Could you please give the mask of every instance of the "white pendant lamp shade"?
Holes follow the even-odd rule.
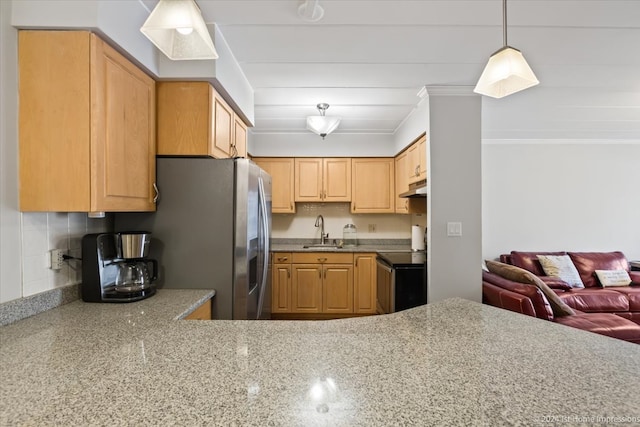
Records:
[[[495,53],[491,56],[474,90],[474,92],[496,98],[501,98],[539,84],[538,80],[522,54],[519,50],[506,46]]]
[[[194,60],[217,59],[218,55],[198,6],[193,0],[160,0],[141,28],[141,32],[161,51],[169,58],[173,60]]]
[[[475,87],[474,92],[484,95],[496,98],[501,98],[539,84],[538,80],[522,54],[518,49],[508,46],[507,41],[507,1],[503,0],[503,47],[491,55],[488,62]]]
[[[311,116],[307,117],[307,129],[320,136],[324,139],[327,135],[334,131],[338,126],[340,124],[341,118],[337,117],[332,117],[324,115],[326,111],[329,107],[329,104],[323,103],[317,105],[317,107],[320,112],[321,116]]]

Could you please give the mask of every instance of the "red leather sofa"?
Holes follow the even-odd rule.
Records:
[[[598,253],[556,252],[522,252],[514,251],[507,255],[501,255],[500,262],[513,265],[529,271],[542,279],[561,299],[575,311],[575,315],[555,317],[547,299],[538,287],[512,281],[495,274],[483,270],[483,302],[498,307],[584,330],[640,344],[640,272],[630,271],[628,262],[621,252]],[[537,258],[537,254],[544,255],[569,255],[580,275],[586,288],[573,288],[559,279],[546,276]],[[619,269],[626,269],[632,280],[631,286],[601,288],[594,273],[596,269],[608,270]]]
[[[640,324],[640,271],[630,271],[629,263],[623,253],[618,251],[614,252],[526,252],[512,251],[511,254],[500,255],[500,261],[509,264],[525,269],[539,277],[549,285],[567,305],[576,310],[587,313],[612,313]],[[568,255],[576,268],[585,287],[581,288],[572,288],[567,284],[558,279],[553,279],[546,276],[536,255]],[[631,286],[601,288],[594,270],[626,270],[632,281]]]

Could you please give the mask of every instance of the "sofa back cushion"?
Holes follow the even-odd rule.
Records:
[[[559,252],[527,252],[511,251],[510,256],[510,264],[528,271],[538,276],[544,276],[545,273],[536,255],[565,255],[568,253],[563,251]]]
[[[521,283],[535,286],[542,292],[551,306],[554,317],[568,316],[576,313],[559,298],[557,294],[535,275],[528,271],[518,267],[494,261],[487,260],[486,264],[490,272],[510,280]]]
[[[483,298],[488,304],[534,316],[546,320],[552,321],[554,318],[552,309],[548,301],[537,287],[512,281],[490,272],[483,271]],[[507,292],[515,293],[527,298],[531,301],[532,313],[527,310],[527,306],[522,302],[519,309],[515,309],[509,305],[504,295],[497,292],[490,292],[494,289],[484,284],[488,284],[503,289]]]
[[[585,287],[595,287],[600,285],[595,274],[595,270],[624,270],[629,272],[629,265],[627,260],[623,253],[619,251],[613,252],[569,252],[568,254],[579,273]]]

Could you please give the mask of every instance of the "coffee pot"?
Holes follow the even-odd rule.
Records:
[[[122,232],[120,233],[101,233],[85,235],[82,240],[82,282],[81,291],[83,300],[87,302],[130,302],[140,300],[154,295],[156,291],[155,281],[158,275],[158,264],[156,260],[147,258],[151,239],[149,232]]]
[[[115,285],[115,291],[121,293],[133,293],[148,289],[152,286],[153,281],[157,280],[158,265],[156,259],[135,260],[127,260],[119,262]],[[149,266],[151,266],[152,275],[149,274]]]

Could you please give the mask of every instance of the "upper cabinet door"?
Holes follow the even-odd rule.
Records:
[[[92,170],[91,211],[146,211],[155,209],[154,197],[155,169],[155,82],[120,54],[92,33],[91,37],[92,53],[91,81],[92,105],[92,139],[91,150]]]
[[[408,155],[408,183],[410,184],[422,180],[426,178],[426,135],[422,135],[419,139],[410,146],[407,151]]]
[[[394,166],[394,158],[352,158],[352,172],[353,194],[351,205],[351,213],[395,213]]]
[[[323,189],[322,200],[326,202],[347,202],[351,201],[351,158],[323,158]]]
[[[19,74],[20,209],[25,211],[87,212],[104,211],[155,211],[153,184],[155,180],[155,89],[153,80],[96,36],[86,31],[27,31],[19,31]]]
[[[211,142],[211,147],[210,154],[216,158],[227,158],[232,157],[232,142],[234,127],[234,113],[230,106],[212,89],[211,93],[213,97],[212,101],[213,109],[213,138]]]
[[[255,158],[252,160],[268,173],[272,179],[272,213],[295,213],[294,190],[294,158]]]
[[[234,132],[232,148],[231,153],[233,157],[240,157],[247,158],[247,127],[241,119],[236,115],[234,115]]]
[[[395,213],[409,213],[409,199],[398,197],[399,194],[408,191],[408,175],[407,168],[408,152],[404,151],[395,158]]]
[[[323,191],[322,181],[323,169],[323,163],[321,158],[295,158],[295,202],[317,202],[322,201]]]

